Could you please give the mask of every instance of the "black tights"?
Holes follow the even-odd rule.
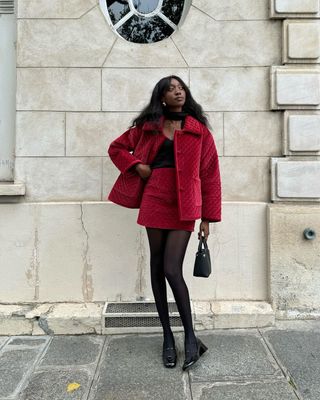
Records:
[[[179,230],[174,230],[146,227],[150,249],[151,283],[156,305],[163,330],[165,343],[168,345],[173,343],[173,335],[170,327],[168,309],[166,283],[165,278],[167,279],[173,293],[175,300],[184,328],[186,342],[193,342],[196,340],[192,324],[192,319],[189,294],[188,289],[183,277],[182,267],[186,249],[191,235],[191,231]]]

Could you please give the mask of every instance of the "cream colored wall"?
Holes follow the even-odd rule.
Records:
[[[172,73],[180,75],[188,84],[197,101],[202,104],[209,116],[220,159],[223,203],[222,223],[210,225],[209,247],[213,255],[213,275],[206,281],[191,277],[197,242],[198,220],[187,251],[184,268],[192,299],[235,300],[271,300],[268,258],[267,210],[279,172],[271,168],[271,159],[282,161],[284,153],[283,144],[284,107],[277,103],[281,87],[271,79],[283,63],[282,44],[284,17],[275,11],[286,5],[267,0],[194,0],[184,24],[172,37],[159,43],[140,45],[126,42],[112,32],[95,0],[52,1],[18,0],[17,82],[17,120],[15,180],[26,183],[26,195],[14,203],[0,205],[1,220],[7,221],[0,228],[1,245],[0,262],[8,271],[0,284],[0,301],[96,301],[145,298],[153,299],[150,285],[148,244],[144,228],[136,224],[137,210],[129,210],[104,201],[119,173],[107,156],[107,145],[126,129],[131,120],[149,99],[151,89],[159,78]]]

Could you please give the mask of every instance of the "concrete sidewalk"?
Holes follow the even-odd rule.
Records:
[[[171,400],[189,399],[200,400],[212,399],[217,400],[289,400],[293,399],[316,400],[320,399],[320,321],[277,321],[274,327],[254,329],[228,329],[196,332],[209,349],[187,373],[181,369],[184,359],[183,332],[175,333],[178,356],[177,366],[173,369],[164,368],[161,361],[162,336],[158,334],[134,334],[101,336],[97,335],[47,336],[28,336],[0,337],[0,400],[64,400],[68,399],[111,400],[152,400],[156,399]]]

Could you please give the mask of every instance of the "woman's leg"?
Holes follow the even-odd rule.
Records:
[[[159,317],[163,328],[164,339],[164,343],[166,347],[172,346],[174,342],[173,334],[170,326],[168,309],[166,285],[163,262],[166,239],[169,231],[165,229],[146,227],[150,250],[151,284]]]
[[[195,334],[193,328],[189,294],[187,286],[183,277],[182,267],[187,246],[191,235],[191,231],[179,230],[170,230],[167,237],[164,255],[164,273],[170,285],[184,326],[185,336],[185,342],[189,348],[194,347],[196,340]]]

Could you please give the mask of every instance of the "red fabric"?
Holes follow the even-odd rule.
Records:
[[[178,200],[176,186],[176,173],[175,168],[170,167],[154,168],[144,188],[140,209],[138,214],[137,223],[144,226],[157,228],[170,229],[179,229],[183,230],[194,231],[195,221],[182,221],[179,219]]]
[[[213,136],[205,126],[191,116],[187,116],[183,130],[176,130],[174,134],[174,147],[177,194],[179,217],[183,221],[191,221],[201,218],[213,222],[221,221],[221,183],[218,156]],[[150,165],[163,142],[166,138],[162,131],[163,117],[159,123],[146,122],[142,127],[133,127],[114,140],[109,146],[108,153],[111,159],[121,173],[107,197],[111,201],[126,207],[140,208],[141,198],[137,193],[137,188],[143,187],[140,176],[131,167],[139,162]]]

